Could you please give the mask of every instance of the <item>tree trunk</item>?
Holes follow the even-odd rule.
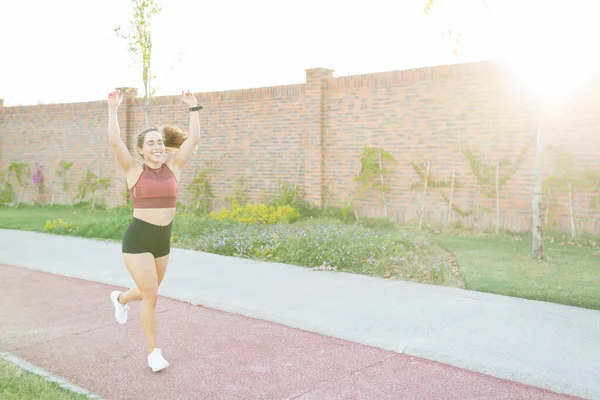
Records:
[[[148,78],[144,84],[145,88],[145,124],[146,128],[150,128],[150,111],[151,113],[150,94],[149,92],[150,88],[150,79]],[[149,71],[148,74],[149,76]]]
[[[328,187],[328,191],[327,195],[325,199],[324,208],[327,209],[329,205],[331,194],[332,188],[331,183]]]
[[[49,205],[53,206],[54,205],[55,193],[55,185],[53,182],[52,193],[51,200],[51,204]]]
[[[27,168],[25,174],[23,185],[22,184],[20,192],[16,205],[18,207],[21,201],[24,190],[27,185],[27,180],[30,168],[30,163],[28,163]]]
[[[429,178],[430,166],[431,162],[429,160],[427,163],[427,167],[425,179],[424,184],[424,191],[419,221],[419,230],[423,229],[422,228],[422,225],[424,210],[427,193],[428,183]]]
[[[349,204],[350,205],[357,221],[359,220],[359,216],[355,207],[352,206],[352,204],[354,199],[354,195],[356,194],[357,179],[360,174],[361,173],[363,168],[362,161],[360,161],[359,164],[359,168],[357,173],[354,178],[354,186],[352,191],[350,195],[350,199]]]
[[[544,215],[544,224],[546,227],[547,229],[548,225],[548,219],[550,204],[551,188],[549,187],[548,189],[546,205],[546,209]]]
[[[576,237],[576,229],[575,225],[573,208],[572,197],[572,183],[570,182],[568,183],[569,195],[569,204],[568,202],[570,221],[571,231],[571,235],[573,239]]]
[[[7,183],[10,172],[10,169],[8,169],[5,174],[4,180],[3,182],[1,190],[0,188],[0,192],[1,194],[4,190],[6,183]]]
[[[93,191],[91,208],[93,211],[95,208],[96,197],[97,189],[100,179],[100,160],[101,159],[97,160],[97,171],[96,182],[94,186],[94,191]]]
[[[148,38],[141,46],[143,46],[142,53],[143,80],[145,92],[144,96],[145,102],[144,106],[145,114],[145,127],[148,128],[151,126],[151,120],[150,116],[151,112],[151,66],[150,61],[151,47],[150,34],[151,33],[147,32]]]
[[[482,189],[481,184],[477,183],[477,187],[476,206],[475,211],[473,214],[473,219],[472,228],[475,228],[482,215],[481,208],[481,195]],[[483,161],[482,159],[482,164],[480,170],[480,176],[483,176],[484,169],[483,166]]]
[[[449,203],[448,208],[447,223],[448,227],[451,219],[451,215],[453,203],[453,199],[455,180],[455,173],[456,167],[453,167],[452,181],[451,188]]]
[[[496,234],[500,233],[499,232],[500,222],[500,213],[499,192],[499,162],[497,162],[496,169],[496,221]]]
[[[383,201],[384,211],[384,216],[386,220],[388,216],[387,213],[386,199],[385,196],[384,183],[382,171],[382,167],[381,156],[380,151],[378,151],[379,164],[380,172],[381,188]]]
[[[543,133],[542,120],[542,115],[538,113],[538,119],[536,135],[536,146],[535,169],[535,181],[532,199],[532,256],[536,259],[540,260],[543,259],[543,231],[541,214],[542,206],[542,185],[541,178]]]

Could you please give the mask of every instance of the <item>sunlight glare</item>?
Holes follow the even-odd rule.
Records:
[[[514,76],[541,104],[558,105],[567,96],[572,95],[584,87],[591,75],[594,68],[598,66],[600,60],[593,41],[597,36],[597,32],[591,32],[597,25],[587,19],[584,12],[579,12],[575,15],[569,15],[568,10],[548,6],[543,12],[537,10],[538,14],[527,20],[525,27],[512,26],[508,32],[504,54]]]

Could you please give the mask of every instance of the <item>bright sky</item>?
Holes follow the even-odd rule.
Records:
[[[237,1],[163,0],[164,8],[153,24],[153,71],[157,95],[177,94],[183,89],[199,92],[219,91],[304,82],[306,68],[322,67],[334,69],[334,76],[342,76],[479,60],[502,55],[509,49],[531,56],[540,43],[539,39],[565,45],[571,52],[598,53],[596,39],[600,37],[593,0],[507,0],[486,0],[494,16],[489,14],[482,0],[445,0],[427,17],[422,11],[425,0],[371,0],[354,3],[338,0],[271,0]],[[113,32],[118,24],[127,25],[131,11],[130,0],[36,0],[22,1],[0,0],[0,55],[0,98],[5,98],[5,105],[90,101],[104,99],[108,92],[119,86],[136,86],[143,95],[141,68],[133,63],[124,43]],[[441,36],[442,29],[462,30],[460,57],[453,57],[451,42]],[[546,44],[542,47],[566,60],[575,58]]]

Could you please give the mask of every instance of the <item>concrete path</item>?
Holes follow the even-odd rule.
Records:
[[[600,367],[600,312],[552,304],[455,289],[333,272],[318,271],[287,265],[251,261],[184,250],[173,249],[170,267],[160,292],[164,296],[191,304],[239,314],[393,352],[420,357],[500,378],[585,398],[600,398],[600,382],[597,378]],[[122,263],[119,243],[0,229],[0,263],[13,265],[118,286],[128,287],[132,282]]]

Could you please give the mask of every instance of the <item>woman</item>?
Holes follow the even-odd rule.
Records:
[[[115,153],[117,162],[125,174],[133,205],[133,219],[124,236],[122,250],[124,262],[136,285],[124,293],[117,291],[112,292],[110,297],[115,309],[115,317],[118,323],[123,324],[127,321],[128,303],[132,301],[142,301],[141,312],[141,326],[147,346],[149,366],[155,373],[169,366],[157,345],[156,332],[156,306],[158,295],[158,288],[164,278],[170,253],[170,242],[172,222],[174,218],[178,193],[178,185],[183,167],[195,150],[199,142],[200,126],[198,111],[202,108],[190,92],[182,93],[181,100],[190,108],[189,135],[184,135],[179,129],[165,126],[146,129],[137,135],[137,150],[143,159],[143,163],[136,162],[121,139],[117,115],[117,109],[123,97],[118,90],[110,93],[108,99],[109,116],[108,129],[109,141]],[[166,148],[176,149],[169,158],[165,162]]]

